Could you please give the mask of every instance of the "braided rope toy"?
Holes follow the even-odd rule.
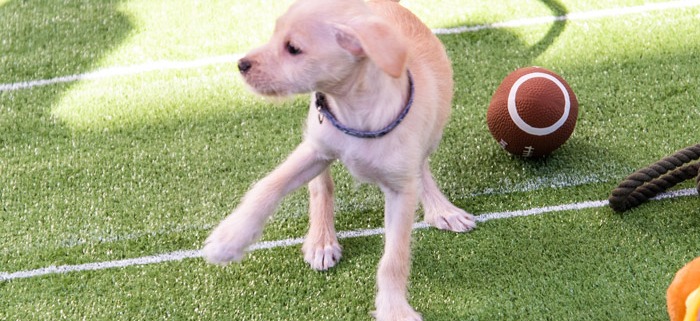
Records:
[[[651,198],[680,183],[688,179],[696,177],[698,192],[700,193],[700,151],[700,144],[685,148],[645,168],[639,170],[635,172],[622,181],[617,188],[613,190],[609,198],[609,205],[615,212],[623,212],[637,206]]]

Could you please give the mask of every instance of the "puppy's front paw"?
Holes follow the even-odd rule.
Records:
[[[440,229],[456,232],[466,232],[470,231],[476,227],[476,221],[474,216],[457,207],[450,206],[450,208],[434,213],[430,217],[426,217],[426,222],[431,225]]]
[[[242,222],[237,222],[229,217],[219,224],[205,241],[204,246],[202,250],[204,258],[210,263],[224,265],[232,261],[239,262],[243,259],[247,247],[259,237],[260,230],[250,227],[243,226]]]
[[[232,261],[239,262],[244,258],[244,249],[231,242],[225,241],[226,237],[219,236],[212,233],[205,242],[202,250],[203,256],[207,262],[220,265],[225,265]]]
[[[303,245],[302,250],[304,254],[304,260],[310,265],[313,270],[324,271],[336,265],[340,260],[342,251],[340,245],[335,237],[319,238],[309,235],[306,239]]]

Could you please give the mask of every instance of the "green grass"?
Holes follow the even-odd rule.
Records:
[[[60,265],[110,261],[199,248],[211,228],[232,209],[249,186],[279,163],[300,140],[307,102],[305,96],[274,105],[247,92],[231,63],[49,85],[0,93],[0,272],[15,272]],[[629,173],[679,149],[698,142],[700,118],[700,6],[620,16],[441,36],[455,68],[456,91],[453,116],[431,164],[442,188],[457,205],[478,214],[605,199],[613,187]],[[677,269],[700,253],[700,207],[696,196],[648,203],[622,216],[605,207],[485,222],[474,232],[459,235],[430,229],[415,231],[410,302],[429,320],[666,320],[664,291]],[[0,320],[113,319],[366,320],[373,307],[375,271],[381,252],[381,236],[341,240],[345,255],[340,265],[325,274],[311,271],[302,260],[298,246],[252,252],[242,264],[221,268],[193,259],[159,264],[0,281]],[[241,53],[264,42],[289,1],[38,1],[0,0],[0,84],[51,78],[156,61],[184,61]],[[561,73],[576,93],[581,104],[577,128],[570,140],[547,160],[528,161],[506,155],[488,133],[484,116],[493,91],[510,70],[536,64]],[[432,27],[450,27],[639,5],[644,1],[417,1],[403,1]],[[383,199],[377,188],[357,184],[341,166],[335,165],[338,231],[381,227]],[[303,189],[287,198],[265,231],[264,241],[303,237],[308,223],[306,193]]]

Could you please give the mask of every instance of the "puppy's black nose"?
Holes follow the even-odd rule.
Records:
[[[250,60],[243,58],[244,59],[240,59],[238,63],[238,68],[241,74],[245,74],[250,70],[252,66],[252,62]]]

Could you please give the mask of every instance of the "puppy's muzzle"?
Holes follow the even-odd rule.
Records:
[[[238,68],[240,73],[244,75],[246,75],[248,71],[252,68],[252,62],[249,60],[245,58],[243,58],[238,61]]]

